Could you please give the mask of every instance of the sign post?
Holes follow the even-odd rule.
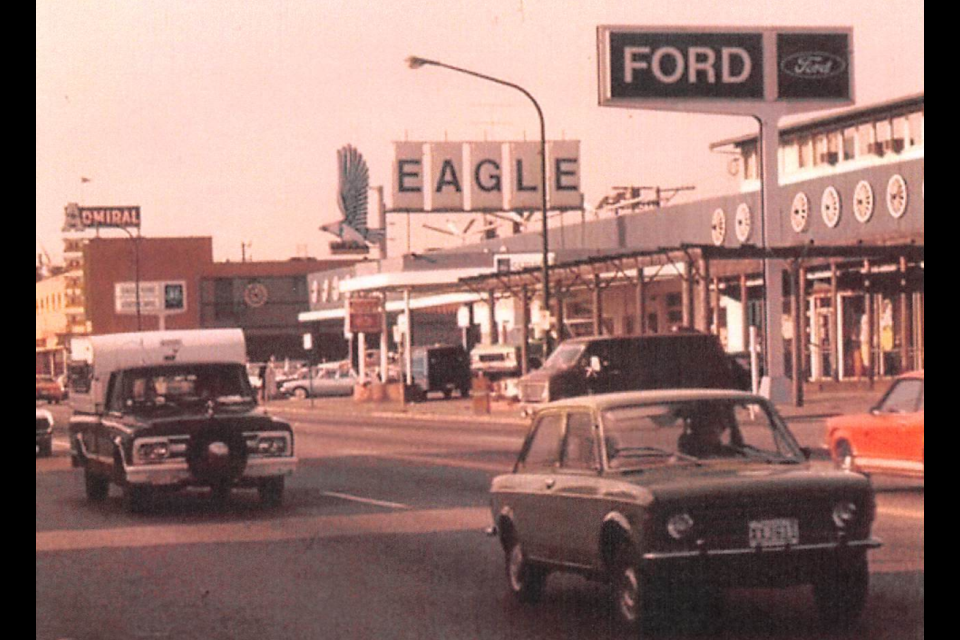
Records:
[[[764,250],[785,243],[780,216],[781,202],[778,171],[779,121],[786,115],[853,104],[854,98],[852,28],[676,28],[621,26],[599,26],[598,30],[599,104],[604,107],[751,116],[758,121],[761,177],[761,233]],[[782,263],[764,258],[764,338],[768,396],[777,402],[787,399],[790,387],[785,374],[781,327],[783,308]]]

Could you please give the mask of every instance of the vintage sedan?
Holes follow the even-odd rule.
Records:
[[[876,405],[868,413],[831,418],[827,422],[826,432],[827,446],[838,467],[865,472],[886,473],[920,478],[924,478],[924,371],[917,371],[900,376]]]
[[[52,455],[52,435],[54,423],[54,419],[51,413],[47,410],[36,408],[36,456],[41,456],[48,457]]]
[[[349,368],[349,362],[318,367],[313,373],[312,379],[305,373],[302,377],[286,381],[280,385],[280,392],[283,396],[301,399],[312,397],[351,396],[358,381],[358,376]]]
[[[210,488],[217,501],[225,500],[235,486],[256,488],[264,505],[275,506],[282,502],[286,477],[295,471],[294,436],[290,424],[266,414],[259,407],[245,369],[246,348],[240,329],[154,332],[89,337],[75,341],[75,361],[71,363],[72,404],[75,412],[68,424],[73,465],[83,468],[86,495],[93,503],[105,500],[111,483],[120,485],[128,509],[142,511],[155,492],[195,486]]]
[[[857,620],[868,593],[867,550],[881,546],[871,535],[876,500],[867,477],[834,469],[815,469],[771,404],[762,397],[736,391],[706,390],[667,390],[619,393],[575,398],[548,404],[536,414],[512,473],[495,477],[491,486],[492,528],[505,553],[508,585],[515,597],[527,603],[539,599],[551,571],[569,571],[612,583],[616,617],[625,627],[637,628],[647,613],[678,599],[675,594],[716,594],[725,587],[781,587],[812,583],[818,610],[825,624],[842,625]]]

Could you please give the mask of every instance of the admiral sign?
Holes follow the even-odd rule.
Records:
[[[600,105],[607,106],[736,113],[752,113],[750,104],[803,102],[808,104],[793,110],[808,110],[810,103],[852,102],[853,84],[851,61],[852,35],[851,29],[717,29],[705,28],[683,29],[602,26],[597,29],[600,66]]]
[[[70,202],[65,208],[65,220],[64,231],[81,231],[91,227],[98,228],[141,228],[140,206],[110,206],[82,207]]]

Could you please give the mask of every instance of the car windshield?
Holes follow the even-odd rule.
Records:
[[[132,369],[123,371],[111,392],[111,406],[126,411],[144,411],[175,408],[187,410],[204,409],[212,405],[218,407],[243,406],[257,403],[245,369],[241,364],[196,364]]]
[[[746,400],[711,399],[652,404],[630,405],[608,409],[602,413],[606,454],[609,468],[617,470],[635,470],[666,463],[687,462],[699,464],[716,461],[751,461],[767,463],[798,463],[804,458],[796,442],[778,417],[759,401]]]
[[[585,348],[585,344],[561,344],[550,356],[543,365],[543,368],[548,370],[553,369],[564,369],[574,364],[579,359]]]

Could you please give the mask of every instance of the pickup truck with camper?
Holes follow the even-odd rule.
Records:
[[[195,486],[208,487],[217,501],[225,501],[234,487],[255,487],[264,506],[278,506],[282,501],[286,478],[293,473],[298,463],[294,453],[294,435],[289,423],[267,415],[259,406],[247,375],[245,339],[240,329],[144,332],[75,338],[69,366],[70,400],[74,412],[68,427],[73,466],[83,469],[87,499],[94,502],[106,500],[111,483],[120,486],[128,510],[143,511],[154,493]]]

